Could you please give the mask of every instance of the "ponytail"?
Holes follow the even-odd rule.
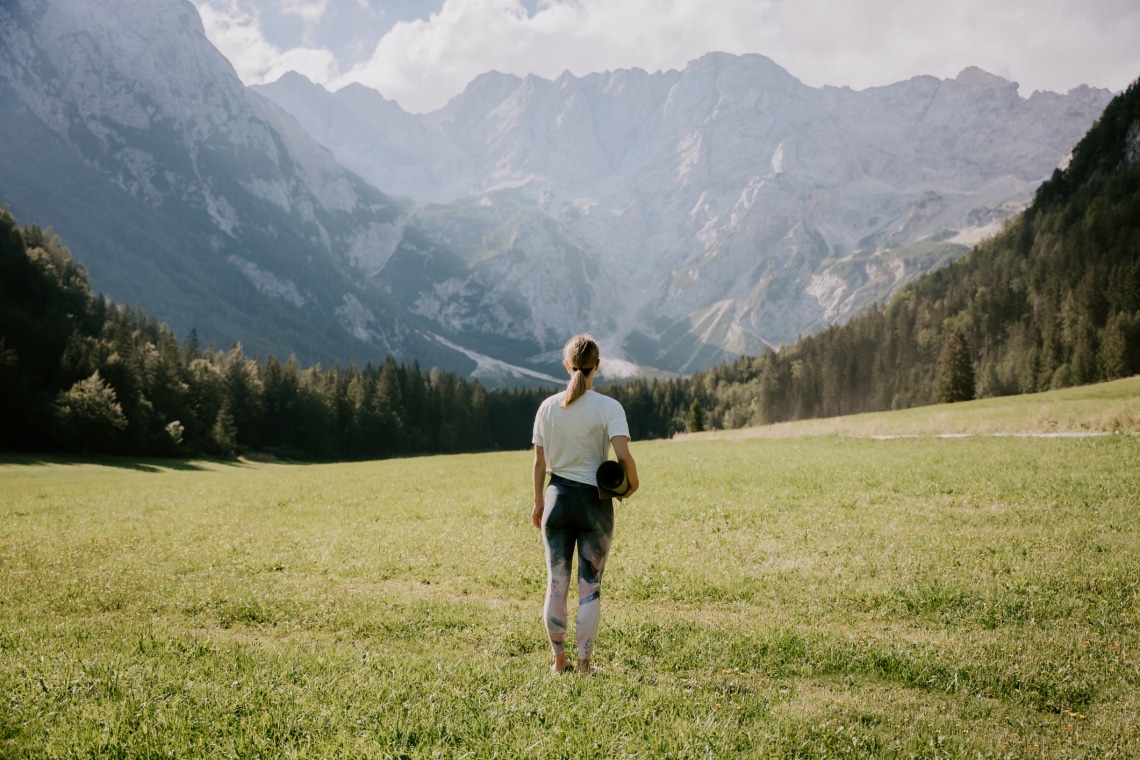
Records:
[[[563,401],[560,403],[563,408],[567,407],[585,393],[587,389],[587,377],[590,372],[577,367],[572,369],[570,378]]]
[[[581,334],[570,339],[564,346],[563,353],[564,361],[571,373],[564,398],[560,405],[565,408],[584,395],[588,387],[588,379],[591,373],[595,371],[599,362],[600,354],[597,344],[589,334]]]

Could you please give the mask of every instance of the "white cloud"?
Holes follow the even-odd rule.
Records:
[[[809,85],[846,85],[858,88],[886,84],[921,74],[949,77],[972,65],[1020,82],[1023,96],[1037,89],[1063,92],[1082,83],[1121,90],[1140,73],[1140,5],[1133,0],[957,0],[951,3],[916,3],[909,0],[866,0],[856,3],[838,3],[827,0],[784,0],[780,8],[781,42],[769,55]]]
[[[519,0],[445,0],[439,12],[425,19],[396,23],[375,47],[369,59],[342,73],[331,50],[303,46],[282,50],[265,40],[257,16],[241,11],[234,0],[197,0],[210,39],[231,61],[246,83],[272,81],[291,68],[333,89],[355,81],[371,86],[413,111],[433,110],[461,91],[476,76],[489,70],[554,78],[567,69],[577,75],[620,68],[678,69],[709,51],[765,54],[810,86],[847,85],[856,88],[887,84],[922,74],[951,77],[970,65],[1019,81],[1023,96],[1036,89],[1063,91],[1083,83],[1120,90],[1140,73],[1140,5],[1134,0],[958,0],[948,3],[918,3],[908,0],[542,0],[530,15]],[[302,17],[310,27],[324,16],[330,0],[251,0]]]
[[[546,0],[529,16],[518,0],[446,0],[440,12],[427,19],[399,23],[380,41],[371,59],[347,72],[337,83],[356,81],[374,87],[412,111],[432,110],[460,91],[475,76],[490,69],[521,75],[532,73],[552,79],[566,69],[577,75],[632,66],[651,70],[677,68],[709,51],[764,53],[809,85],[846,85],[858,88],[887,84],[921,74],[951,77],[970,65],[1019,80],[1024,95],[1035,89],[1066,90],[1083,82],[1120,89],[1140,73],[1140,7],[1132,0],[958,0],[952,3],[916,3],[911,0],[867,0],[837,3],[832,0],[717,0]]]
[[[202,2],[197,5],[208,38],[231,63],[242,81],[247,84],[258,84],[274,81],[290,70],[303,74],[313,81],[324,84],[334,81],[339,76],[339,67],[333,52],[323,49],[303,46],[282,50],[268,41],[262,31],[258,16],[243,10],[232,0],[228,3]]]
[[[776,41],[777,26],[770,0],[723,0],[713,3],[684,0],[551,0],[529,16],[519,0],[446,0],[440,12],[422,20],[398,23],[380,41],[371,59],[347,72],[340,82],[356,81],[374,87],[409,110],[424,111],[439,107],[480,73],[491,70],[522,75],[532,73],[552,79],[567,70],[577,75],[619,68],[639,67],[650,70],[677,68],[711,50],[735,53],[752,52]]]
[[[318,24],[323,17],[329,4],[329,0],[280,0],[280,10],[286,14],[299,16],[308,27]]]

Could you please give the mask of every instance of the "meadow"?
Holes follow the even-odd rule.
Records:
[[[529,523],[529,453],[511,452],[323,465],[208,461],[66,460],[8,456],[0,462],[0,758],[473,757],[1053,758],[1140,757],[1140,436],[1122,432],[1098,437],[935,437],[912,430],[912,410],[862,421],[877,433],[919,436],[881,440],[806,428],[779,434],[633,443],[644,488],[617,509],[616,539],[603,587],[597,676],[552,675],[540,613],[545,579],[540,535]],[[947,412],[956,432],[970,432],[999,413],[976,401]],[[1053,419],[1091,420],[1102,413],[1080,405],[1106,384],[1055,402]]]

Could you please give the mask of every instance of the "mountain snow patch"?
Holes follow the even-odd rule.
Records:
[[[336,308],[335,312],[343,327],[356,338],[364,342],[370,342],[375,336],[375,332],[369,328],[376,320],[374,313],[362,303],[355,294],[344,294],[342,305]]]
[[[308,300],[300,291],[294,282],[286,278],[282,278],[260,267],[254,263],[235,255],[230,255],[227,260],[239,269],[246,278],[261,292],[272,297],[282,299],[295,306],[302,307]]]
[[[784,142],[781,141],[771,156],[770,163],[771,170],[773,175],[779,174],[783,172],[784,149]]]
[[[561,385],[564,381],[545,373],[517,366],[476,352],[458,345],[437,334],[429,334],[432,338],[444,346],[462,354],[476,363],[476,368],[470,375],[474,380],[499,381],[505,378],[523,378],[536,379]]]
[[[378,275],[395,251],[403,237],[404,230],[410,218],[402,215],[389,224],[380,224],[374,223],[362,230],[353,238],[348,254],[350,260],[365,276],[372,278]]]
[[[826,271],[820,274],[813,275],[805,291],[809,295],[815,298],[825,312],[825,318],[832,320],[839,314],[848,286],[846,281],[830,271]]]
[[[238,225],[237,213],[231,203],[223,196],[214,196],[207,188],[203,186],[203,197],[206,211],[214,222],[226,235],[233,237],[235,229]]]

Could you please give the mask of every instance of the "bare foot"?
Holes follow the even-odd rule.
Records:
[[[553,674],[557,675],[565,671],[570,667],[570,664],[564,653],[555,656],[554,662],[551,669]]]
[[[591,663],[590,659],[578,659],[578,673],[582,676],[591,676],[595,674],[596,668]]]

